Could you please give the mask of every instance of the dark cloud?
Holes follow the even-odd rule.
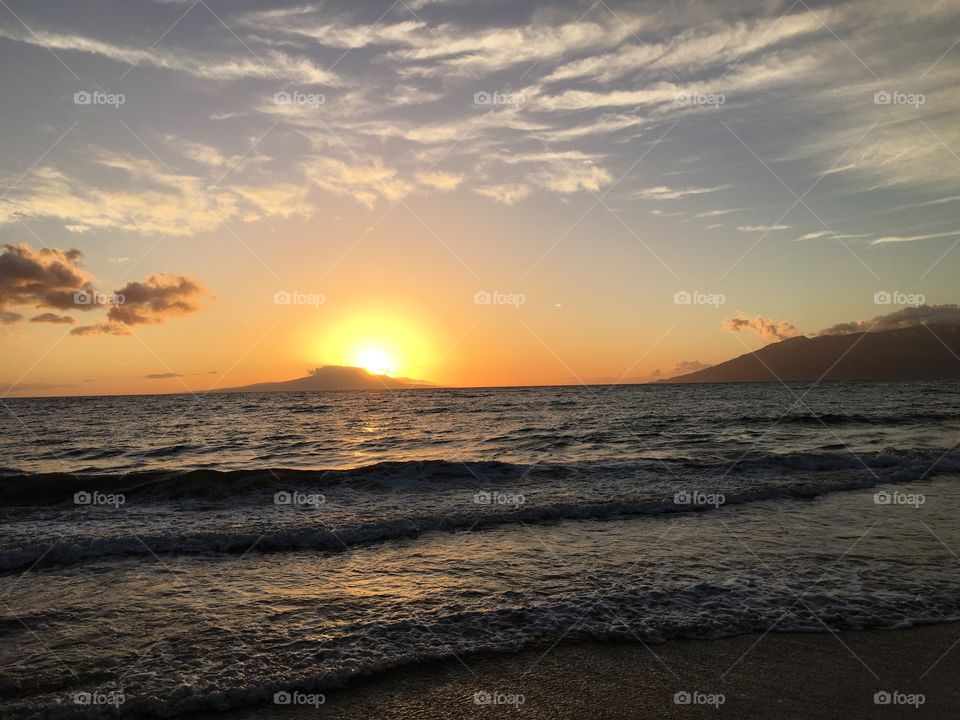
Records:
[[[170,372],[166,372],[164,373],[156,373],[148,374],[144,377],[147,379],[163,379],[178,378],[183,376],[178,373]]]
[[[65,315],[58,315],[54,313],[47,312],[36,316],[30,319],[30,323],[72,324],[76,323],[73,317]]]
[[[147,280],[131,282],[116,291],[116,295],[122,297],[122,301],[111,307],[108,316],[109,320],[127,325],[150,324],[159,324],[170,316],[188,314],[199,310],[195,300],[207,294],[204,288],[198,281],[188,277],[162,273],[150,276]]]
[[[196,301],[201,297],[207,296],[207,292],[199,281],[188,277],[162,273],[151,276],[144,281],[129,282],[113,294],[114,299],[107,314],[107,322],[75,328],[71,333],[77,335],[96,335],[100,334],[127,335],[132,334],[128,326],[163,323],[170,317],[196,312],[199,308]]]
[[[766,342],[778,342],[801,334],[797,328],[791,323],[786,321],[777,322],[758,316],[752,318],[742,313],[738,313],[735,317],[727,318],[724,322],[724,328],[733,332],[738,332],[746,329],[754,332]]]
[[[164,273],[153,275],[143,281],[132,281],[108,297],[95,291],[90,275],[82,267],[82,253],[75,249],[42,248],[36,249],[25,243],[0,245],[0,325],[19,322],[24,317],[9,308],[24,307],[81,310],[87,311],[108,308],[105,322],[74,328],[70,333],[78,336],[103,334],[122,335],[131,334],[127,326],[162,323],[169,317],[198,311],[196,300],[207,293],[200,282],[192,278]],[[72,324],[76,321],[68,316],[45,311],[30,320],[35,323]]]
[[[92,292],[91,277],[80,267],[82,255],[77,249],[64,250],[53,248],[42,248],[35,251],[29,244],[4,244],[0,250],[0,310],[11,307],[22,306],[61,309],[94,309],[95,305],[75,305],[74,294],[78,292]]]
[[[128,328],[124,325],[120,323],[107,322],[94,325],[77,327],[71,330],[69,334],[78,336],[99,335],[105,334],[122,336],[131,334]]]
[[[942,305],[920,305],[916,307],[908,307],[897,310],[886,315],[877,316],[871,320],[861,320],[842,323],[829,327],[821,331],[819,335],[836,335],[870,331],[878,331],[898,329],[920,325],[960,325],[960,306],[952,303]]]

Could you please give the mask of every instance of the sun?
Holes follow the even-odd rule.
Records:
[[[373,374],[426,380],[436,356],[431,325],[421,315],[406,308],[377,306],[366,308],[351,308],[329,322],[321,333],[312,334],[304,341],[311,350],[309,361],[319,366],[331,365],[361,368]]]
[[[358,351],[352,364],[362,368],[373,374],[390,376],[397,371],[397,365],[392,356],[386,351],[380,347],[364,347]]]

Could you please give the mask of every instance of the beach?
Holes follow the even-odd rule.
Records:
[[[960,623],[899,630],[793,634],[785,633],[752,634],[709,641],[673,641],[657,645],[580,643],[533,650],[513,655],[487,655],[433,663],[356,682],[344,690],[329,693],[322,707],[271,709],[228,716],[232,720],[261,720],[284,717],[386,718],[400,720],[454,718],[520,717],[541,719],[587,717],[596,718],[809,718],[855,720],[870,718],[955,718],[960,704],[960,688],[955,681],[960,670]],[[723,694],[723,704],[676,704],[676,692]],[[500,693],[506,698],[523,695],[523,704],[477,705],[475,693]],[[890,705],[875,704],[875,693],[887,691],[892,696]],[[923,696],[922,704],[892,704],[918,694]]]

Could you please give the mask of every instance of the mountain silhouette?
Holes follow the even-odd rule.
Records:
[[[405,389],[415,387],[429,387],[427,383],[407,378],[395,378],[384,375],[373,374],[362,368],[343,366],[326,366],[312,370],[306,377],[285,381],[259,383],[245,386],[223,389],[218,392],[301,392],[335,390],[366,390]]]
[[[810,337],[800,336],[775,343],[708,368],[661,381],[671,383],[749,382],[841,380],[927,380],[960,378],[960,325],[919,325],[901,329]]]

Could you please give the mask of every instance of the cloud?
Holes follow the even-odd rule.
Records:
[[[770,180],[721,125],[721,142],[696,130],[693,123],[722,118],[795,189],[810,187],[805,176],[812,169],[828,175],[823,187],[864,177],[877,188],[909,182],[936,186],[916,206],[957,194],[960,164],[943,162],[945,148],[960,147],[955,64],[947,57],[931,70],[926,48],[950,46],[947,19],[959,14],[955,3],[941,1],[920,9],[850,0],[810,10],[772,0],[715,4],[695,2],[629,4],[615,11],[568,4],[504,14],[484,2],[466,11],[469,0],[401,4],[380,19],[365,6],[302,1],[284,7],[271,4],[224,18],[252,50],[247,53],[202,6],[190,12],[196,36],[177,33],[145,51],[152,39],[96,31],[98,39],[78,32],[68,13],[48,32],[42,18],[27,19],[36,34],[8,22],[0,35],[54,50],[72,64],[81,55],[126,66],[138,62],[145,82],[166,78],[190,94],[184,113],[242,120],[218,123],[223,135],[261,132],[245,121],[264,114],[281,125],[264,143],[279,150],[269,171],[259,163],[266,156],[236,157],[211,136],[179,140],[175,160],[179,171],[138,170],[133,165],[105,164],[86,174],[82,166],[40,167],[0,204],[0,223],[33,217],[58,219],[72,232],[92,234],[105,230],[190,237],[234,221],[313,216],[309,198],[318,188],[370,208],[415,194],[463,189],[512,205],[535,193],[600,192],[630,164],[671,119],[683,119],[666,143],[707,143],[693,150],[703,161],[723,163],[726,179],[747,192]],[[666,180],[659,152],[649,156],[650,175],[628,174],[618,192],[653,201],[689,199],[728,187],[637,187]],[[929,101],[921,108],[876,107],[872,94],[881,89],[926,93]],[[325,92],[324,104],[270,103],[274,91]],[[479,107],[470,101],[476,91],[523,95],[523,103]],[[869,235],[878,244],[926,239],[896,225]],[[533,158],[534,141],[560,145],[568,157]],[[315,160],[290,146],[291,128],[310,139]],[[758,217],[739,216],[742,232],[771,232]],[[695,96],[724,94],[722,108],[699,106]],[[872,195],[849,215],[889,205]],[[218,177],[229,171],[235,187],[219,188]],[[854,55],[884,79],[875,82]],[[193,78],[234,85],[214,88]],[[36,50],[12,47],[30,59]],[[136,110],[132,86],[127,110]],[[442,158],[444,174],[431,170]],[[251,176],[237,177],[251,163]],[[880,121],[858,142],[869,124]],[[161,88],[160,103],[171,102]]]
[[[408,20],[390,24],[376,23],[352,25],[345,19],[329,22],[330,11],[318,6],[303,5],[286,8],[248,12],[239,16],[238,23],[264,33],[276,33],[299,36],[313,41],[322,46],[345,49],[355,49],[375,45],[406,45],[416,43],[415,33],[426,28],[425,24],[418,20]]]
[[[531,187],[520,183],[507,183],[505,184],[481,186],[475,189],[477,193],[506,205],[512,205],[528,197],[531,193]]]
[[[80,266],[82,255],[77,249],[64,250],[53,248],[42,248],[35,250],[28,244],[4,244],[0,250],[0,310],[19,306],[41,308],[91,310],[92,306],[75,304],[74,293],[82,291],[92,292],[91,276]]]
[[[278,216],[284,218],[288,218],[295,215],[305,217],[312,215],[313,207],[306,199],[307,195],[307,189],[293,184],[281,183],[276,183],[272,185],[254,186],[232,186],[231,189],[239,194],[259,211],[268,216]],[[248,216],[249,220],[258,216]]]
[[[823,238],[831,236],[833,234],[829,231],[820,231],[808,233],[796,239],[799,241],[803,241]]]
[[[531,187],[537,187],[560,194],[568,194],[583,190],[595,193],[614,179],[608,171],[596,164],[596,156],[578,151],[549,151],[505,154],[484,160],[484,166],[500,163],[510,166],[521,166],[522,177],[515,182],[491,184],[477,190],[481,194],[509,204],[525,197]]]
[[[681,361],[677,363],[672,372],[673,375],[681,375],[699,371],[711,367],[711,365],[703,363],[694,359],[693,361]]]
[[[82,326],[75,328],[70,331],[71,335],[79,336],[100,335],[108,335],[125,336],[131,334],[130,330],[122,323],[107,322],[86,326]]]
[[[871,237],[872,233],[850,234],[839,234],[828,231],[820,231],[808,233],[796,239],[797,242],[821,239],[837,240],[856,239]]]
[[[743,21],[732,24],[716,23],[706,32],[698,28],[684,31],[667,42],[653,43],[625,44],[613,52],[598,54],[561,65],[546,78],[550,82],[586,78],[602,82],[609,82],[643,69],[656,68],[669,68],[676,73],[689,73],[711,67],[727,67],[731,63],[758,51],[798,37],[816,32],[827,32],[821,21],[812,12],[789,15],[772,24],[767,17],[750,22]]]
[[[315,65],[307,58],[298,58],[276,51],[262,52],[255,57],[247,52],[234,55],[198,53],[182,48],[167,50],[156,47],[147,50],[102,41],[79,34],[60,34],[35,28],[28,33],[0,28],[0,37],[56,51],[68,51],[98,56],[129,66],[138,65],[182,72],[203,79],[219,81],[229,81],[252,78],[271,79],[292,82],[335,86],[341,83],[336,75]]]
[[[875,317],[871,320],[860,320],[837,324],[820,331],[819,335],[836,335],[872,331],[878,331],[899,329],[921,325],[960,325],[960,306],[953,304],[923,305],[915,307],[906,307],[888,314]]]
[[[738,226],[737,229],[743,232],[758,232],[765,233],[782,230],[790,229],[790,225],[747,225],[745,226]]]
[[[378,159],[371,159],[354,164],[328,157],[315,157],[306,164],[305,173],[314,184],[331,193],[350,197],[371,210],[381,198],[390,201],[399,201],[414,189],[411,183],[399,177],[397,170],[386,166]]]
[[[727,318],[724,322],[724,328],[729,331],[736,332],[743,330],[751,330],[766,342],[778,342],[801,334],[793,324],[786,321],[774,321],[758,316],[752,318],[742,313],[738,313],[735,317]]]
[[[173,372],[165,372],[163,373],[153,373],[145,375],[145,379],[163,379],[178,378],[183,377],[181,374]]]
[[[15,312],[7,311],[0,311],[0,324],[13,324],[19,322],[24,317],[20,314]]]
[[[202,143],[186,141],[179,141],[182,153],[186,157],[191,160],[200,164],[212,167],[219,167],[225,164],[227,160],[225,156],[217,149],[211,146]]]
[[[566,194],[577,192],[581,189],[596,193],[605,185],[611,182],[613,178],[609,172],[588,160],[572,165],[564,163],[557,163],[548,168],[535,172],[528,176],[529,180],[544,188],[557,193]]]
[[[0,385],[0,394],[6,395],[10,393],[18,392],[37,391],[42,391],[75,387],[75,385],[69,384],[47,383],[17,383],[11,384]]]
[[[414,105],[424,104],[437,101],[443,97],[442,93],[429,91],[418,87],[407,85],[400,85],[395,88],[394,94],[391,99],[392,103],[399,106]]]
[[[751,208],[734,208],[705,211],[695,215],[696,218],[706,218],[717,217],[733,213],[745,211]]]
[[[67,225],[68,229],[79,227],[185,237],[216,229],[238,215],[250,221],[268,216],[287,218],[294,216],[309,217],[313,212],[313,206],[308,200],[309,187],[288,182],[275,182],[267,184],[239,184],[219,189],[215,181],[191,174],[179,174],[150,159],[94,148],[89,155],[95,165],[122,173],[122,182],[115,187],[104,185],[102,177],[95,181],[76,178],[50,168],[39,168],[19,187],[14,195],[0,202],[0,224],[33,217],[54,218],[79,225]],[[205,171],[209,171],[222,161],[233,171],[242,165],[262,162],[262,156],[254,156],[241,162],[236,158],[226,159],[210,146],[197,146],[185,153],[204,157]],[[179,142],[181,152],[187,146]]]
[[[622,12],[618,19],[607,13],[597,18],[602,22],[594,22],[584,17],[578,21],[549,24],[537,23],[512,27],[466,28],[451,24],[445,24],[430,28],[416,36],[412,47],[397,49],[387,55],[388,59],[406,63],[405,74],[425,76],[448,77],[454,75],[475,77],[480,74],[498,71],[520,63],[546,62],[570,52],[615,46],[641,27],[643,22]]]
[[[52,168],[37,168],[13,195],[0,202],[0,225],[31,217],[53,218],[88,228],[121,230],[143,234],[157,233],[174,236],[187,237],[201,231],[213,230],[239,212],[236,194],[211,188],[199,177],[172,174],[157,163],[125,155],[104,152],[96,156],[99,165],[117,170],[127,176],[123,185],[108,187],[72,177]]]
[[[199,311],[198,299],[209,294],[198,280],[184,276],[162,273],[152,275],[145,280],[129,282],[114,293],[116,299],[107,312],[106,322],[74,328],[70,334],[78,336],[103,335],[131,335],[130,326],[149,324],[160,324],[171,318]]]
[[[463,181],[463,175],[449,172],[432,171],[417,173],[416,178],[418,183],[423,186],[445,192],[455,189]]]
[[[920,241],[924,240],[960,236],[960,230],[954,231],[920,235],[906,236],[886,236],[878,238],[872,241],[870,245],[877,245],[891,243],[898,243]]]
[[[583,119],[577,124],[566,127],[540,129],[540,132],[544,139],[551,142],[562,142],[574,140],[590,135],[599,134],[611,135],[620,131],[639,127],[647,122],[646,118],[639,115],[627,113],[602,113],[595,119]]]
[[[635,193],[637,197],[646,200],[675,200],[697,195],[712,193],[729,189],[734,186],[728,184],[712,187],[701,187],[673,188],[665,186],[659,186],[647,188],[640,190]],[[713,211],[713,214],[720,214],[733,211]]]
[[[48,312],[36,316],[30,319],[30,323],[72,324],[76,323],[74,317],[63,315],[59,315]]]
[[[168,317],[182,315],[196,312],[199,308],[196,303],[197,299],[208,294],[199,281],[185,276],[178,276],[166,273],[156,274],[143,281],[131,281],[115,292],[118,296],[122,296],[123,302],[112,306],[108,313],[108,320],[126,325],[157,324],[164,322]]]
[[[536,108],[547,112],[612,108],[633,108],[644,107],[657,114],[703,112],[712,106],[678,101],[682,98],[694,98],[702,96],[737,96],[790,83],[817,71],[820,63],[815,58],[804,55],[789,58],[773,57],[752,64],[742,63],[730,72],[713,81],[683,82],[650,79],[645,83],[632,83],[624,87],[585,90],[574,88],[563,90],[553,94],[546,91],[534,92],[535,87],[523,94],[536,95]]]

